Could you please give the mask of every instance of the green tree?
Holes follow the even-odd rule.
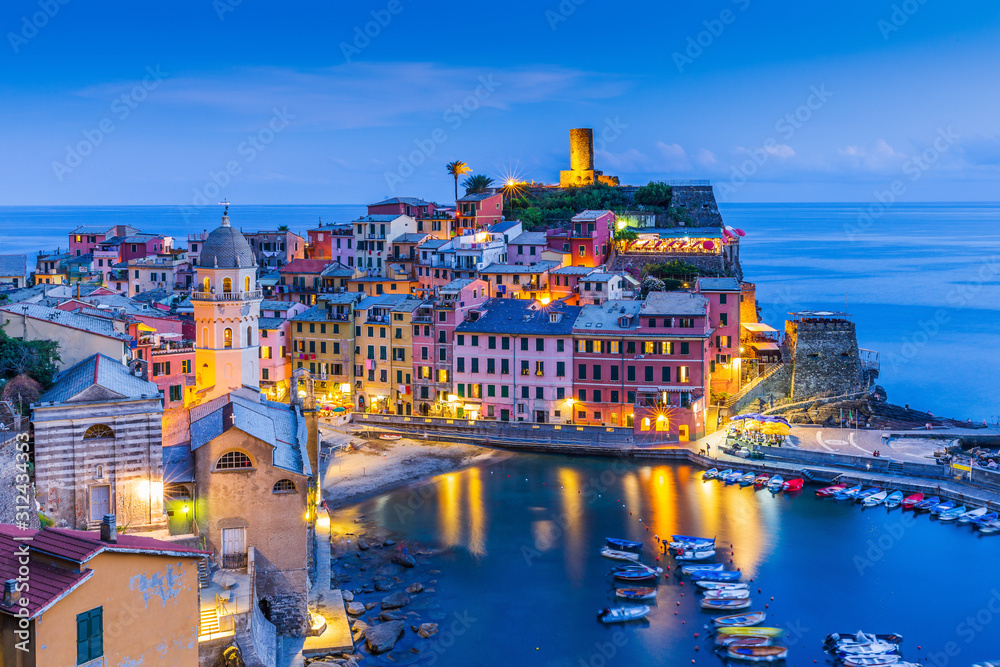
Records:
[[[56,362],[61,361],[57,342],[45,340],[24,341],[20,339],[9,336],[4,329],[0,326],[0,378],[10,379],[20,375],[26,375],[39,383],[43,390],[49,388],[53,383],[56,370]]]
[[[458,200],[458,181],[461,176],[471,172],[471,170],[466,163],[459,161],[450,162],[446,167],[447,173],[453,176],[454,180],[455,194],[455,199]]]
[[[278,231],[282,232],[286,232],[290,230],[289,229],[288,225],[281,225],[278,227]]]
[[[664,211],[670,208],[672,200],[672,187],[662,182],[651,182],[644,186],[637,188],[634,194],[633,200],[636,205],[648,207],[655,209]]]
[[[493,184],[493,179],[483,174],[476,174],[466,179],[462,184],[466,191],[466,195],[486,192]]]

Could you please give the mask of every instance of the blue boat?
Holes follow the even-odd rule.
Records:
[[[610,546],[618,549],[631,550],[640,550],[642,546],[641,542],[634,541],[618,538],[610,538],[606,538],[606,543]]]
[[[944,501],[935,506],[930,508],[930,512],[935,515],[938,515],[944,512],[946,512],[957,507],[957,504],[953,501]]]
[[[685,535],[671,535],[671,540],[676,542],[695,543],[715,543],[716,538],[711,538]]]
[[[996,520],[1000,518],[1000,514],[993,512],[984,515],[972,520],[970,523],[977,525],[989,524]]]
[[[869,497],[879,493],[883,490],[878,487],[872,487],[867,489],[866,489],[855,496],[855,498],[858,502],[863,501]]]
[[[861,491],[862,486],[859,485],[843,490],[842,491],[835,493],[833,497],[837,500],[842,500],[855,498]]]
[[[914,511],[929,511],[933,507],[939,504],[941,501],[940,497],[936,496],[934,496],[925,499],[913,506]]]
[[[700,571],[691,573],[690,578],[694,581],[737,581],[741,578],[742,573],[738,571],[732,571],[723,570],[719,571]]]

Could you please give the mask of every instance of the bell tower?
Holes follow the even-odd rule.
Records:
[[[242,386],[259,388],[259,353],[258,324],[262,294],[258,285],[256,259],[249,244],[240,232],[230,226],[227,203],[220,226],[209,235],[203,246],[197,271],[197,281],[191,297],[196,330],[195,377],[198,400],[208,400],[228,393]]]

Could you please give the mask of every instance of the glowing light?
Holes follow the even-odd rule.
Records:
[[[543,297],[539,300],[541,304],[541,305],[545,306],[549,304],[550,302],[550,298],[548,297]]]
[[[340,389],[341,393],[350,393],[351,389],[351,385],[348,383],[344,383],[340,385]]]
[[[182,508],[182,512],[187,515],[190,511],[190,509],[189,505],[185,504]]]

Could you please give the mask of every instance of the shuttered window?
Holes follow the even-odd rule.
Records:
[[[103,656],[103,632],[102,607],[98,607],[89,611],[77,615],[77,664],[82,664]]]

